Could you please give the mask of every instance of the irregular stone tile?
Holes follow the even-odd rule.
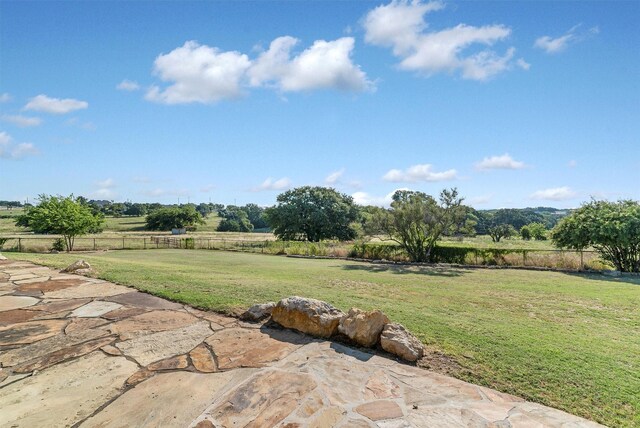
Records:
[[[136,291],[133,292],[115,296],[105,299],[106,300],[124,305],[139,307],[148,309],[165,310],[179,310],[184,307],[180,304],[176,303],[148,294]]]
[[[116,345],[124,354],[133,358],[140,364],[144,366],[157,361],[173,356],[186,353],[202,342],[205,338],[211,335],[212,331],[209,327],[209,323],[203,321],[179,329],[160,332],[138,337],[124,342],[117,343]]]
[[[125,384],[128,388],[136,385],[154,376],[157,373],[144,368],[139,370],[132,375],[126,380]]]
[[[87,420],[81,427],[99,427],[103,428],[128,426],[133,427],[153,426],[158,427],[186,427],[203,412],[215,398],[217,393],[237,376],[233,372],[209,374],[203,374],[188,372],[176,372],[159,374],[126,392],[96,415]]]
[[[41,311],[37,317],[34,317],[34,320],[45,320],[60,319],[65,319],[70,312],[68,311],[61,311],[63,312],[52,313],[42,312]]]
[[[194,324],[200,320],[191,315],[184,312],[172,311],[153,311],[138,315],[113,323],[110,328],[112,332],[120,335],[123,340],[131,339],[146,334],[180,328]]]
[[[398,404],[392,401],[380,400],[381,401],[376,401],[359,405],[355,409],[356,412],[374,421],[399,418],[403,416],[403,413]]]
[[[9,375],[4,379],[0,382],[0,388],[3,388],[8,385],[21,380],[32,375],[31,373],[27,373],[25,374],[13,374]],[[0,396],[2,395],[1,393]]]
[[[307,424],[308,428],[318,428],[333,427],[345,416],[347,412],[343,409],[339,407],[332,406],[321,410],[318,414],[314,416],[312,420]]]
[[[102,315],[102,317],[107,319],[116,321],[120,320],[134,316],[139,315],[146,312],[146,310],[142,308],[128,307],[123,307],[118,309],[111,311]]]
[[[41,276],[39,277],[17,281],[15,281],[15,285],[31,284],[43,282],[45,282],[49,280],[49,276]]]
[[[27,321],[28,321],[42,314],[38,311],[34,311],[23,309],[16,309],[14,310],[0,312],[0,326],[6,326]]]
[[[105,329],[100,327],[92,329],[74,332],[70,334],[61,334],[18,348],[7,351],[0,355],[0,364],[5,367],[10,367],[39,358],[56,351],[88,341],[109,335],[109,332]]]
[[[484,394],[490,400],[497,403],[514,402],[522,402],[526,400],[510,394],[504,393],[484,387],[478,387],[480,392]]]
[[[317,412],[324,407],[324,401],[321,393],[318,390],[314,391],[306,397],[304,399],[295,414],[298,418],[308,419]]]
[[[188,367],[189,363],[186,355],[178,355],[180,356],[170,357],[170,358],[153,363],[147,366],[147,370],[158,371],[167,370],[184,369]]]
[[[44,321],[30,321],[5,327],[0,327],[0,346],[6,345],[29,344],[59,334],[68,321],[60,320],[46,320]]]
[[[349,418],[343,422],[338,425],[337,426],[337,427],[342,428],[371,428],[375,426],[366,421],[362,419],[355,419]]]
[[[115,303],[111,302],[99,301],[93,301],[83,306],[78,308],[71,312],[70,317],[98,317],[106,313],[120,308],[122,305]]]
[[[33,283],[24,283],[17,288],[21,291],[26,291],[33,290],[40,291],[44,293],[51,292],[68,288],[78,286],[87,282],[83,280],[76,278],[64,280],[50,280],[45,277],[45,281]]]
[[[512,428],[546,428],[545,424],[533,418],[521,413],[509,416],[508,421]]]
[[[204,344],[200,344],[189,353],[189,356],[195,369],[201,372],[206,373],[212,373],[217,371],[216,364],[212,355],[208,348]]]
[[[381,370],[377,370],[368,380],[365,386],[365,392],[364,396],[366,400],[370,400],[400,397],[400,388],[385,372]]]
[[[25,280],[29,279],[38,278],[38,276],[31,273],[26,273],[24,274],[11,275],[10,277],[10,281],[17,282],[15,281]]]
[[[119,390],[125,381],[137,368],[135,364],[122,357],[109,357],[97,351],[87,356],[57,365],[38,374],[2,388],[3,404],[0,414],[0,426],[44,427],[49,426],[70,426],[89,416],[100,407],[119,394]]]
[[[103,298],[135,291],[126,287],[109,283],[93,284],[95,283],[86,283],[78,286],[50,292],[45,292],[44,297],[50,299],[54,298],[59,299],[95,298]]]
[[[205,311],[185,306],[185,310],[190,313],[197,317],[205,319],[220,326],[229,326],[230,324],[234,324],[237,320],[234,318],[226,316],[210,311]]]
[[[16,296],[27,296],[39,298],[42,297],[42,292],[38,290],[35,290],[21,291],[17,289],[12,293],[9,295]]]
[[[13,368],[14,373],[27,373],[32,372],[35,370],[41,370],[67,360],[90,353],[112,342],[116,338],[113,336],[107,336],[109,337],[100,338],[77,345],[58,350],[38,359],[20,365]]]
[[[102,351],[108,354],[113,356],[117,356],[122,355],[121,351],[119,349],[112,345],[107,345],[100,348]]]
[[[215,426],[229,427],[236,426],[250,428],[271,427],[285,419],[297,406],[297,402],[316,387],[316,384],[309,375],[300,373],[292,373],[278,370],[266,369],[258,373],[249,380],[232,391],[212,406],[206,413],[212,420]]]
[[[50,301],[44,300],[39,304],[28,308],[33,311],[41,311],[51,313],[56,313],[66,311],[70,311],[87,303],[91,301],[91,299],[85,299],[73,299],[61,301]]]
[[[39,302],[40,300],[36,298],[27,296],[11,296],[5,295],[0,297],[0,312],[32,306]]]
[[[216,428],[211,421],[205,419],[197,423],[194,427],[195,428]]]
[[[74,318],[65,328],[65,334],[70,334],[76,332],[90,329],[104,325],[108,323],[108,321],[98,318]]]
[[[441,395],[436,393],[429,392],[422,390],[417,390],[413,388],[409,387],[405,387],[403,396],[405,404],[409,407],[425,405],[430,406],[435,406],[445,404],[448,400]]]
[[[257,330],[253,329],[249,330],[240,328],[230,328],[217,332],[205,341],[212,348],[217,358],[219,368],[223,370],[241,367],[263,367],[268,363],[282,359],[303,344],[308,343],[309,339],[293,332],[268,329]]]
[[[50,278],[50,279],[55,281],[59,280],[63,280],[80,279],[77,275],[55,273],[54,273],[53,273]],[[88,279],[86,278],[80,278],[84,281]]]

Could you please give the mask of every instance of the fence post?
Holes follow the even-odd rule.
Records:
[[[122,241],[122,248],[124,251],[125,247],[125,239],[123,236]]]
[[[209,237],[207,240],[207,249],[210,250],[211,250],[211,244],[210,246],[211,240]]]
[[[580,250],[580,270],[584,270],[584,265],[583,254],[583,250]]]
[[[93,238],[93,250],[96,251],[97,251],[96,238]]]
[[[476,249],[474,249],[475,259],[475,264],[478,265],[478,250]]]
[[[523,266],[526,266],[526,251],[523,251]]]
[[[143,238],[143,243],[144,249],[147,249],[146,238]]]
[[[22,252],[21,239],[23,238],[18,238],[18,251],[21,252]]]

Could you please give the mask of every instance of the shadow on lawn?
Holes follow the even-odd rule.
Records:
[[[468,273],[471,269],[459,268],[454,268],[423,266],[397,265],[389,264],[348,264],[342,266],[342,269],[352,271],[365,271],[375,273],[389,272],[395,274],[410,274],[447,277],[458,277]]]
[[[591,273],[577,272],[575,273],[567,273],[567,275],[580,278],[592,280],[604,281],[619,284],[626,284],[640,286],[640,274],[622,274],[621,276],[615,277],[600,273]]]

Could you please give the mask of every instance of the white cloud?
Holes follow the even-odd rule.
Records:
[[[3,115],[1,120],[11,123],[20,127],[32,127],[39,126],[42,122],[41,118],[36,117],[32,117],[20,115]]]
[[[556,54],[564,51],[571,45],[587,39],[600,33],[599,27],[593,27],[586,30],[580,30],[582,24],[578,24],[570,29],[563,35],[554,38],[548,35],[542,36],[535,40],[534,47],[544,50],[548,54]]]
[[[355,203],[362,206],[371,205],[385,207],[391,206],[390,205],[393,200],[392,197],[398,190],[410,190],[406,188],[399,188],[383,196],[375,196],[368,193],[360,191],[356,192],[351,195]]]
[[[391,169],[383,176],[383,180],[391,182],[431,182],[453,180],[457,178],[457,171],[453,169],[441,172],[434,172],[432,164],[421,164],[412,166],[405,170]]]
[[[545,189],[537,191],[530,195],[530,199],[544,200],[561,201],[575,198],[578,194],[566,186],[562,187]]]
[[[527,63],[523,58],[519,58],[516,62],[516,65],[522,69],[525,70],[529,70],[531,66],[531,64]]]
[[[140,86],[137,82],[126,79],[125,79],[119,83],[116,87],[117,88],[115,89],[132,92],[130,91],[136,91],[140,89]]]
[[[575,168],[578,164],[576,160],[570,160],[567,165],[570,168]]]
[[[428,13],[442,9],[444,5],[436,0],[426,3],[419,0],[395,0],[388,4],[376,7],[365,16],[363,23],[365,30],[365,41],[370,44],[392,48],[393,54],[401,60],[399,65],[401,69],[417,72],[428,76],[438,73],[459,71],[464,79],[485,80],[511,68],[516,48],[509,48],[503,56],[493,51],[487,49],[471,54],[464,53],[470,46],[479,44],[489,46],[506,39],[512,31],[504,25],[490,25],[477,27],[460,24],[454,27],[438,31],[427,31],[428,25],[423,17]]]
[[[479,170],[506,169],[512,169],[512,170],[525,168],[526,164],[523,162],[514,160],[508,153],[503,154],[505,155],[497,156],[486,157],[481,161],[476,163],[476,169]]]
[[[203,103],[211,103],[226,99],[238,98],[242,93],[241,83],[245,73],[251,64],[247,55],[234,51],[222,52],[216,48],[198,44],[196,41],[187,41],[183,46],[175,49],[167,54],[162,54],[157,57],[154,63],[154,71],[162,81],[171,83],[164,90],[155,85],[149,89],[146,95],[148,100],[170,104],[175,104],[196,102]]]
[[[8,102],[12,100],[12,96],[8,93],[4,93],[0,94],[0,103],[4,103]]]
[[[0,158],[15,160],[24,158],[24,157],[36,155],[40,153],[38,149],[31,143],[15,143],[12,137],[7,133],[3,131],[0,131]]]
[[[52,98],[42,94],[32,97],[29,102],[25,105],[23,109],[26,110],[40,111],[55,114],[65,114],[74,111],[88,108],[88,104],[87,102],[74,99],[64,99]]]
[[[116,192],[109,188],[101,188],[91,193],[90,196],[93,199],[99,199],[112,200],[116,198],[117,194]]]
[[[325,183],[328,185],[333,185],[337,184],[340,180],[345,171],[344,167],[341,169],[333,172],[328,175],[325,179]]]
[[[238,98],[244,94],[246,88],[255,87],[264,87],[273,88],[285,92],[305,91],[330,88],[347,91],[362,91],[373,88],[373,84],[359,66],[352,62],[351,57],[356,41],[351,37],[345,37],[331,41],[317,40],[308,48],[296,55],[292,55],[293,48],[299,44],[299,40],[289,36],[283,36],[272,41],[268,50],[261,53],[255,60],[251,60],[247,55],[236,51],[221,51],[217,48],[190,41],[168,53],[159,55],[154,62],[154,72],[163,81],[169,84],[164,88],[154,85],[146,92],[146,99],[167,104],[193,103],[214,103],[222,100]]]
[[[96,185],[101,188],[111,188],[115,186],[116,185],[115,180],[111,178],[107,178],[107,179],[96,182]]]
[[[276,180],[270,177],[269,177],[260,185],[251,190],[255,192],[274,190],[285,190],[291,188],[291,182],[288,178],[284,177],[280,179]]]
[[[344,37],[333,41],[317,40],[308,48],[295,57],[291,58],[291,50],[299,43],[298,39],[288,36],[283,36],[272,41],[268,50],[259,55],[248,71],[249,83],[253,86],[272,86],[286,92],[290,92],[332,88],[347,91],[361,91],[373,88],[373,84],[368,80],[366,74],[350,60],[355,43],[354,37]]]

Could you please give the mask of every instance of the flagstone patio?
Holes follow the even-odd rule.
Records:
[[[0,260],[0,426],[15,427],[233,427],[559,427],[595,427],[599,424],[506,394],[335,343],[260,324],[253,324],[157,298],[124,286],[81,276],[64,274],[25,262]]]

